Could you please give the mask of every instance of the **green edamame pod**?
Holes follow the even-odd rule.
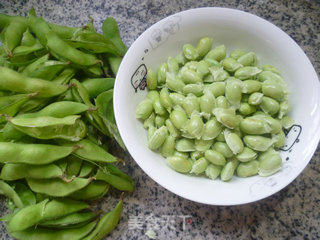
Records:
[[[116,47],[123,56],[126,53],[127,49],[125,45],[122,41],[120,36],[118,26],[114,18],[110,17],[109,17],[103,22],[102,29],[103,33],[105,37],[111,41]]]
[[[127,175],[126,177],[122,176],[123,175],[120,176],[115,173],[105,169],[99,169],[97,172],[96,176],[95,176],[97,180],[105,181],[106,182],[115,188],[121,191],[128,191],[132,192],[134,189],[134,185],[132,180],[129,176],[129,180]]]
[[[46,144],[28,144],[18,143],[0,142],[0,162],[13,163],[24,163],[38,165],[47,164],[67,156],[73,152],[75,148],[73,146],[58,146]]]
[[[35,70],[31,72],[27,75],[26,76],[34,78],[37,78],[51,81],[52,80],[68,66],[68,63],[63,62],[54,60],[48,60],[38,65]]]
[[[92,212],[76,212],[62,217],[60,218],[44,221],[39,224],[39,225],[43,227],[54,228],[60,228],[58,229],[65,228],[69,228],[77,226],[79,224],[87,223],[96,217],[96,214]]]
[[[14,189],[8,184],[4,181],[0,180],[0,191],[5,195],[12,200],[15,206],[19,208],[23,208],[24,206],[24,205],[21,199]]]
[[[17,129],[22,132],[32,137],[40,139],[63,139],[71,141],[78,141],[85,137],[87,132],[85,123],[81,120],[79,115],[73,115],[63,118],[44,117],[28,118],[17,118],[9,119],[10,123]]]
[[[15,92],[24,93],[37,93],[37,97],[46,97],[46,98],[55,96],[60,94],[66,91],[69,87],[55,83],[35,78],[28,78],[17,72],[8,68],[0,67],[0,90],[7,90]]]
[[[28,206],[16,212],[12,217],[8,223],[8,228],[10,232],[22,231],[42,221],[52,219],[58,218],[72,213],[85,209],[89,207],[86,203],[67,199],[59,200],[55,199],[50,201],[47,199],[37,204]]]
[[[71,239],[78,240],[82,239],[90,233],[95,227],[97,222],[95,221],[89,223],[84,226],[81,226],[77,228],[72,228],[59,230],[55,229],[51,229],[39,227],[35,229],[31,228],[22,231],[10,232],[10,235],[18,240],[57,240],[55,239],[66,240]]]
[[[25,207],[31,205],[36,204],[36,199],[35,195],[25,184],[18,182],[17,181],[14,185],[14,189],[20,198],[23,203]]]
[[[47,116],[57,118],[64,118],[71,115],[77,115],[89,110],[89,107],[86,105],[81,103],[69,101],[58,101],[60,102],[55,102],[48,105],[37,112],[20,115],[16,118],[31,118]]]
[[[91,178],[83,179],[85,178],[74,178],[71,182],[67,182],[63,180],[59,179],[35,179],[29,178],[28,177],[27,182],[31,190],[35,192],[45,194],[49,196],[58,197],[65,197],[77,191],[86,187],[93,179]]]
[[[72,68],[67,68],[65,69],[56,77],[51,81],[57,83],[64,85],[62,84],[68,84],[69,82],[74,76],[76,72],[76,70]]]
[[[75,145],[79,147],[73,151],[73,154],[78,157],[82,159],[97,162],[102,162],[107,163],[112,162],[116,162],[117,160],[115,157],[106,151],[101,147],[89,140],[85,139],[75,143],[61,142],[62,145],[66,146]]]
[[[115,121],[113,107],[112,103],[113,95],[113,89],[110,89],[110,90],[103,92],[97,96],[97,97],[95,100],[96,107],[98,108],[98,112],[99,112],[102,118],[106,118],[115,125]]]
[[[122,196],[120,200],[113,210],[102,217],[99,221],[94,231],[92,232],[86,237],[82,240],[100,240],[105,236],[111,232],[117,225],[120,219],[123,208],[123,203]]]
[[[72,199],[79,200],[86,200],[86,201],[90,200],[94,200],[98,198],[102,197],[108,192],[110,185],[103,181],[94,181],[85,187],[69,195],[68,197]]]
[[[49,31],[46,36],[47,41],[47,45],[50,50],[61,57],[70,61],[73,63],[83,66],[89,66],[94,65],[102,61],[100,60],[99,60],[93,55],[82,52],[79,50],[70,46],[53,32]]]
[[[16,115],[23,105],[24,104],[29,100],[35,97],[38,94],[16,94],[18,95],[13,95],[0,97],[0,113],[3,114],[10,116],[12,116]]]
[[[28,22],[29,24],[30,29],[36,36],[39,40],[42,45],[45,46],[47,45],[47,39],[46,37],[49,32],[50,32],[50,28],[47,23],[42,17],[38,18],[34,16],[29,16]]]
[[[24,70],[20,73],[26,76],[29,76],[30,73],[34,72],[39,65],[49,60],[49,54],[47,54],[39,58],[35,61],[24,68]]]
[[[83,161],[81,167],[78,177],[83,177],[81,178],[87,177],[94,171],[95,167],[93,164],[89,163],[90,162]]]
[[[65,173],[67,177],[67,178],[71,178],[78,175],[80,171],[82,163],[82,159],[80,159],[73,155],[69,155],[69,156],[65,158],[67,164],[66,168]]]
[[[1,176],[0,174],[1,179],[8,181],[19,180],[17,179],[28,178],[37,178],[41,179],[52,178],[62,178],[63,176],[63,172],[60,167],[54,164],[39,165],[19,164],[15,164],[7,163],[2,167],[1,172]]]
[[[21,43],[21,41],[23,34],[27,28],[27,23],[25,19],[21,17],[11,17],[9,23],[6,27],[1,34],[1,39],[2,43],[4,46],[4,48],[8,55],[11,55],[13,50]]]
[[[122,61],[122,57],[112,56],[111,55],[108,59],[111,69],[111,71],[115,74],[113,75],[117,75],[120,65]]]

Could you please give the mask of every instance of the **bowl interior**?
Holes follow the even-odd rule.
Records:
[[[126,54],[120,67],[115,86],[114,101],[115,115],[120,133],[131,155],[144,171],[159,184],[171,191],[188,199],[203,203],[219,205],[230,205],[247,203],[267,197],[283,188],[296,178],[309,161],[317,146],[320,134],[319,121],[319,92],[320,88],[317,76],[309,60],[297,44],[286,34],[281,30],[265,20],[251,14],[236,10],[221,8],[201,8],[181,12],[164,19],[150,27],[135,41]],[[170,169],[160,155],[148,149],[147,144],[147,134],[141,122],[135,119],[134,112],[137,105],[146,95],[145,81],[146,67],[155,69],[170,56],[175,56],[182,51],[183,44],[190,43],[195,45],[200,38],[209,35],[213,40],[213,45],[225,44],[228,53],[235,49],[242,49],[248,51],[253,51],[258,55],[259,65],[268,64],[276,66],[281,72],[283,77],[288,84],[291,93],[289,97],[291,108],[290,115],[297,124],[288,132],[286,146],[281,153],[283,160],[283,169],[273,176],[263,178],[258,176],[247,178],[239,178],[234,176],[231,181],[226,183],[219,180],[214,181],[203,177],[197,177],[180,174]]]

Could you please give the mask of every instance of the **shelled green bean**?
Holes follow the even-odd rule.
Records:
[[[158,151],[165,158],[168,165],[177,172],[206,176],[215,180],[219,175],[222,181],[229,181],[235,173],[240,177],[248,177],[253,175],[268,176],[280,170],[282,162],[279,152],[275,150],[285,146],[285,135],[282,129],[292,127],[292,121],[286,120],[287,126],[282,124],[282,119],[288,119],[289,105],[287,98],[288,90],[279,70],[271,65],[258,66],[258,60],[255,53],[241,50],[235,50],[228,55],[224,45],[219,45],[212,48],[212,39],[205,37],[200,39],[196,47],[190,44],[183,45],[182,52],[175,57],[170,57],[155,71],[149,67],[147,74],[147,86],[149,91],[145,99],[136,106],[135,117],[143,121],[144,128],[148,129],[148,147],[154,151]]]

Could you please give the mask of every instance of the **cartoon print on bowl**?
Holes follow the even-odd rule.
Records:
[[[144,90],[145,89],[147,84],[146,82],[147,68],[145,64],[141,64],[136,70],[132,76],[131,79],[131,83],[136,93],[139,87],[140,90]]]
[[[153,48],[157,48],[160,45],[166,41],[169,36],[175,34],[180,28],[179,22],[181,21],[181,16],[173,16],[169,19],[163,24],[161,29],[159,28],[153,29],[151,33],[151,37],[149,39],[150,46]]]
[[[286,143],[284,147],[279,150],[284,151],[290,151],[294,145],[294,144],[299,142],[299,137],[302,131],[302,127],[299,125],[294,124],[289,130],[284,130],[284,131],[286,138]]]
[[[289,130],[284,130],[286,138],[286,143],[284,147],[279,151],[283,151],[286,155],[282,154],[282,158],[284,159],[282,167],[280,171],[274,175],[268,177],[264,177],[253,183],[249,188],[249,193],[252,198],[254,198],[260,195],[263,195],[264,192],[273,190],[272,188],[276,187],[278,182],[283,180],[283,178],[287,178],[291,174],[294,169],[297,169],[297,166],[301,164],[300,162],[290,161],[289,155],[291,154],[294,145],[299,142],[299,137],[302,131],[302,126],[294,124]]]

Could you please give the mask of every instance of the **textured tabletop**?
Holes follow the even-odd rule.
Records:
[[[128,163],[124,168],[134,179],[136,183],[136,190],[125,198],[125,207],[122,219],[117,228],[107,239],[149,239],[145,234],[149,229],[153,229],[159,239],[291,239],[320,239],[320,148],[318,148],[310,163],[298,178],[286,188],[271,197],[252,204],[232,207],[225,207],[209,206],[192,202],[179,197],[168,191],[153,181],[145,174],[128,154],[117,148],[113,151],[123,158]],[[180,11],[197,7],[214,6],[234,8],[252,13],[264,18],[281,28],[287,33],[299,44],[309,57],[319,76],[320,70],[320,0],[297,0],[293,1],[251,0],[247,1],[233,0],[224,1],[190,0],[182,0],[178,1],[170,0],[120,0],[116,1],[98,0],[78,1],[40,0],[29,1],[17,0],[0,0],[0,11],[12,15],[25,15],[32,6],[38,14],[51,21],[65,25],[78,26],[87,24],[89,15],[95,19],[95,27],[100,30],[102,22],[107,16],[113,16],[119,24],[121,32],[126,44],[130,46],[137,37],[152,24],[167,16]],[[117,200],[108,196],[100,205],[103,210],[110,209]],[[10,239],[6,232],[4,224],[0,224],[0,239]],[[0,215],[4,215],[7,211],[3,198],[0,207]]]

